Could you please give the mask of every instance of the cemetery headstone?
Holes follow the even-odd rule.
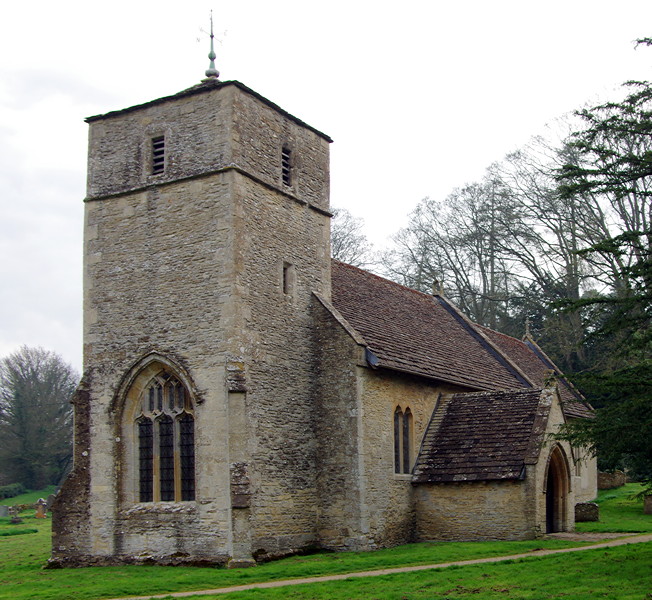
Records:
[[[39,498],[36,504],[36,510],[35,517],[38,518],[45,518],[47,517],[46,510],[46,506],[47,504],[44,498]]]

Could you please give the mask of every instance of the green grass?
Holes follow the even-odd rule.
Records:
[[[232,570],[220,568],[141,566],[99,567],[47,570],[42,569],[49,555],[50,521],[27,516],[19,527],[37,528],[39,533],[0,539],[0,554],[4,557],[0,564],[0,598],[16,600],[65,600],[70,599],[85,600],[216,588],[247,583],[379,569],[387,567],[443,562],[526,552],[544,547],[559,548],[573,546],[571,542],[556,540],[516,542],[414,544],[374,552],[354,553],[326,553],[307,556],[297,556],[264,564],[254,568]]]
[[[582,532],[615,532],[630,533],[639,532],[643,533],[652,532],[652,515],[643,514],[643,499],[633,499],[633,496],[640,492],[642,488],[640,484],[632,483],[616,489],[600,491],[596,500],[600,508],[600,522],[577,523],[576,530]]]
[[[25,493],[11,498],[7,498],[0,500],[0,505],[7,505],[11,506],[21,504],[33,504],[37,502],[39,498],[47,499],[48,496],[56,492],[56,486],[52,485],[41,490],[31,491]]]
[[[0,523],[0,537],[4,537],[17,535],[21,535],[33,533],[38,533],[38,529],[32,528],[20,528],[2,529],[4,523]],[[0,521],[4,521],[4,519],[0,519]]]
[[[32,511],[27,511],[20,525],[10,525],[8,519],[0,519],[0,531],[23,530],[22,535],[0,536],[0,599],[15,600],[87,600],[208,589],[248,583],[305,577],[523,553],[542,548],[562,548],[580,544],[559,540],[537,540],[522,542],[426,543],[364,553],[328,553],[293,557],[249,569],[233,570],[217,568],[141,566],[97,567],[70,569],[43,570],[50,548],[50,519],[35,519]],[[652,543],[627,548],[596,551],[502,564],[462,567],[421,573],[301,586],[276,590],[262,590],[227,596],[235,598],[296,598],[363,599],[461,598],[467,595],[477,598],[564,598],[573,600],[585,598],[652,599],[652,570]],[[611,507],[603,512],[603,524],[618,527],[618,510],[629,513],[629,489],[608,492],[601,497],[601,506]],[[644,515],[643,524],[649,526],[649,517]],[[642,504],[635,509],[642,514]],[[35,529],[36,533],[24,533]]]
[[[576,600],[641,600],[652,599],[652,543],[610,549],[589,551],[571,555],[564,555],[511,561],[489,565],[477,565],[341,581],[309,584],[283,588],[250,591],[208,596],[189,596],[196,600],[367,600],[452,600],[473,598],[479,600],[544,600],[553,599]]]

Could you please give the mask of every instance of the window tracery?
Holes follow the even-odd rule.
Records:
[[[191,501],[195,499],[194,413],[191,399],[184,385],[174,376],[166,371],[161,371],[145,386],[141,395],[139,410],[135,420],[138,452],[139,483],[138,498],[140,502],[167,501]]]

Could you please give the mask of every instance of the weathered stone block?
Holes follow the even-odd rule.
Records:
[[[575,522],[595,522],[599,521],[599,505],[594,502],[580,502],[575,505]]]

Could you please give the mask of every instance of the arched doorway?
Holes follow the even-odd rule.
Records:
[[[570,490],[570,480],[568,462],[564,453],[560,446],[556,445],[553,449],[549,458],[545,482],[546,533],[552,533],[566,530],[568,514],[568,498]]]

